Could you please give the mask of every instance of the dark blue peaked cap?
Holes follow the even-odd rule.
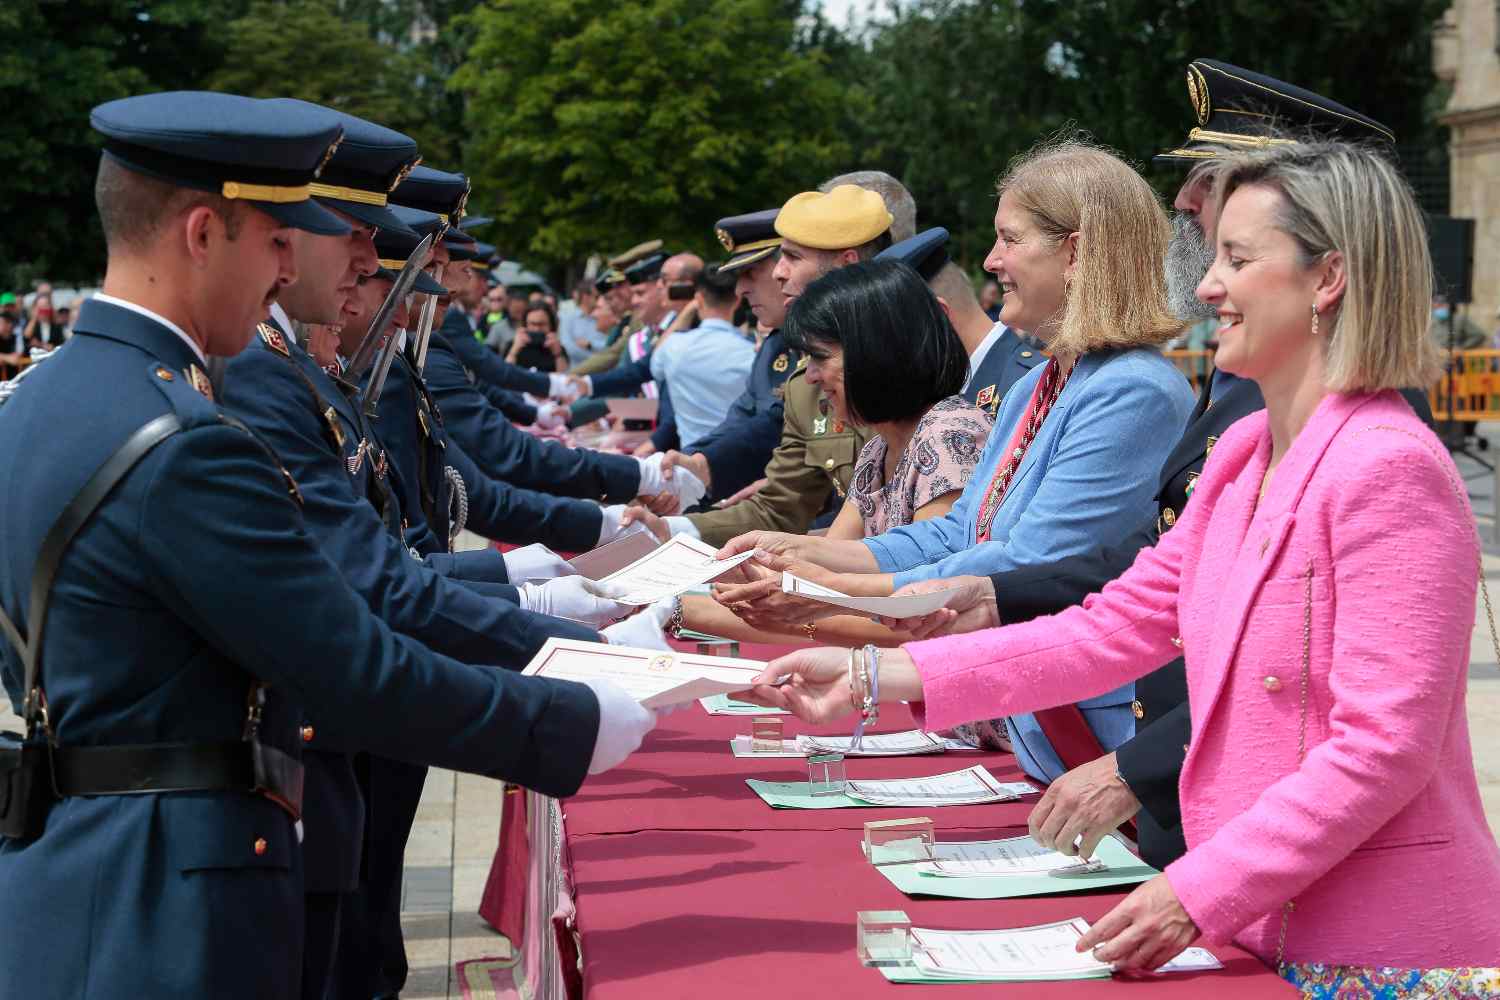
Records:
[[[933,227],[892,245],[878,254],[875,260],[896,260],[907,264],[919,273],[925,281],[931,281],[949,260],[946,247],[950,237],[949,231],[942,227]]]
[[[377,232],[374,241],[380,268],[375,276],[393,282],[426,233],[413,232],[411,228],[395,229],[382,229]],[[415,292],[436,295],[446,295],[448,290],[433,278],[425,270],[420,273],[414,286]],[[402,210],[401,214],[405,219],[405,213],[412,210]],[[419,213],[435,219],[430,213]]]
[[[426,166],[418,166],[392,192],[391,199],[395,204],[431,212],[444,217],[444,221],[455,226],[461,222],[470,187],[468,179],[462,173],[450,173]]]
[[[90,124],[106,138],[104,154],[131,170],[180,187],[209,192],[254,205],[284,225],[324,235],[347,234],[348,225],[312,200],[310,185],[320,174],[343,131],[335,113],[315,106],[279,107],[269,101],[203,91],[174,91],[117,99],[93,108]]]
[[[419,162],[416,142],[404,134],[353,115],[292,98],[276,98],[268,102],[280,108],[318,108],[335,115],[343,130],[343,138],[319,177],[312,185],[312,192],[321,202],[369,225],[381,228],[399,227],[401,222],[387,209],[389,194]]]

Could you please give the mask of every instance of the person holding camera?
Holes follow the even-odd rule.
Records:
[[[551,307],[542,299],[526,305],[521,326],[517,331],[505,358],[511,364],[543,372],[559,372],[568,369],[568,363],[558,331],[557,318]]]

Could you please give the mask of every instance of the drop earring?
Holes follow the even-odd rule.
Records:
[[[1313,337],[1317,339],[1319,332],[1319,314],[1315,303],[1311,310],[1312,315],[1311,332]]]

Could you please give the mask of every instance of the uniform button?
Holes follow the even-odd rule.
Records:
[[[1282,688],[1282,682],[1277,676],[1266,676],[1263,680],[1263,686],[1269,692],[1279,692]]]
[[[156,376],[161,380],[169,382],[174,380],[175,376],[169,369],[159,366],[155,371]]]
[[[1172,508],[1168,507],[1162,511],[1162,518],[1165,524],[1169,527],[1174,526],[1177,518],[1176,512]]]
[[[1189,744],[1184,743],[1182,746],[1183,752],[1185,753],[1189,752]]]
[[[309,742],[313,740],[315,733],[314,726],[308,725],[301,728],[301,737],[304,742]]]
[[[268,846],[267,841],[263,838],[257,838],[254,842],[253,848],[254,852],[257,856],[261,856],[266,853]]]
[[[1143,705],[1140,700],[1135,700],[1131,703],[1131,707],[1134,717],[1138,720],[1143,719],[1145,714]]]
[[[834,468],[836,464],[834,458],[828,458],[824,464],[825,468],[830,470]]]
[[[1021,352],[1021,358],[1029,358],[1033,356],[1033,352],[1029,350],[1025,350]]]

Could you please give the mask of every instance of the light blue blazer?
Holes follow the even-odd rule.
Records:
[[[1143,521],[1152,518],[1161,467],[1183,431],[1195,402],[1190,384],[1154,347],[1096,352],[1083,356],[1027,452],[992,523],[989,542],[977,544],[978,509],[1046,366],[1040,365],[1013,385],[1000,407],[986,449],[960,498],[946,516],[916,522],[865,540],[882,572],[894,573],[897,587],[917,580],[964,575],[985,575],[1048,562],[1116,543]],[[1078,704],[1107,751],[1134,735],[1133,685]],[[1007,721],[1019,761],[1031,776],[1050,782],[1065,770],[1030,715]]]

